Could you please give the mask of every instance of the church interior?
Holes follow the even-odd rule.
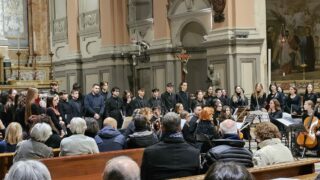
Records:
[[[190,136],[194,141],[192,145],[199,147],[197,130],[203,120],[201,114],[209,106],[213,111],[208,110],[212,126],[218,137],[224,138],[223,129],[236,124],[243,146],[243,153],[248,153],[252,159],[248,165],[233,167],[229,164],[222,164],[224,168],[238,168],[241,178],[265,179],[278,178],[312,179],[318,176],[320,169],[320,151],[316,140],[320,141],[320,107],[320,35],[320,1],[316,0],[0,0],[0,179],[12,179],[10,167],[14,170],[17,159],[25,154],[20,143],[34,138],[31,132],[41,120],[40,110],[35,113],[34,103],[45,109],[43,113],[50,116],[48,109],[52,110],[51,124],[52,132],[60,137],[59,145],[51,149],[51,154],[40,161],[39,169],[44,167],[49,174],[39,179],[102,179],[112,179],[110,172],[117,168],[110,165],[113,158],[128,155],[129,159],[116,159],[124,165],[128,165],[132,177],[136,166],[139,172],[136,179],[156,179],[179,178],[180,180],[213,178],[215,171],[222,172],[218,165],[204,168],[209,152],[216,153],[214,135],[202,137],[200,152],[201,159],[196,173],[188,167],[181,172],[169,173],[171,169],[157,170],[150,161],[161,163],[159,159],[146,149],[134,149],[102,152],[98,142],[105,142],[104,138],[97,137],[107,124],[126,138],[122,143],[119,137],[114,142],[127,144],[121,148],[126,149],[131,135],[127,134],[128,128],[133,133],[136,127],[134,114],[142,114],[148,118],[149,111],[159,115],[154,122],[146,117],[148,129],[156,135],[160,145],[168,132],[168,128],[162,132],[168,114],[168,121],[174,119],[170,112],[179,112],[179,131],[185,138],[185,133],[190,131]],[[96,122],[97,130],[92,137],[95,149],[85,155],[65,157],[69,153],[62,151],[62,144],[76,134],[71,126],[79,126],[82,122],[77,117],[85,118],[86,130],[90,126],[86,118],[90,116]],[[258,132],[259,124],[270,123],[263,126],[260,133],[271,129],[275,126],[277,130],[276,136],[265,139],[280,139],[279,151],[272,154],[292,153],[291,157],[276,156],[284,161],[278,159],[262,167],[260,158],[263,139]],[[10,124],[21,120],[23,140],[15,141],[14,151],[2,151],[2,145],[7,139]],[[297,124],[310,134],[317,145],[310,148],[306,146],[307,139],[297,146],[298,129]],[[202,148],[208,139],[213,148],[204,152]],[[113,179],[126,179],[125,172],[117,174]],[[223,122],[220,112],[232,112]],[[80,109],[79,116],[73,115],[73,109]],[[12,92],[25,99],[11,97]],[[176,149],[169,146],[163,152],[170,154],[169,149]],[[203,109],[198,115],[196,109],[199,105]],[[188,115],[179,111],[178,103]],[[55,105],[55,96],[58,96],[59,104]],[[197,117],[193,126],[191,117]],[[29,93],[38,95],[34,100]],[[80,108],[76,100],[81,100]],[[281,111],[281,116],[277,116],[277,111]],[[78,124],[71,123],[76,118]],[[184,162],[179,160],[181,168]],[[74,93],[78,93],[75,101]],[[186,156],[176,157],[188,159]],[[25,164],[26,168],[32,164]],[[231,169],[227,172],[236,172]],[[226,121],[231,119],[235,122]]]

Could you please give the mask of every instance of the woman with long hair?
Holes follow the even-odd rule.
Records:
[[[258,83],[255,85],[255,89],[251,96],[250,103],[250,110],[261,110],[265,111],[266,101],[266,93],[264,92],[262,83]]]
[[[221,113],[219,117],[219,124],[225,120],[228,119],[234,120],[234,118],[232,116],[232,111],[230,107],[228,106],[223,106],[222,109]]]
[[[303,103],[308,100],[311,100],[315,105],[317,101],[317,95],[318,94],[314,93],[314,89],[312,84],[309,83],[306,87],[304,96],[303,97]]]
[[[230,105],[233,110],[234,110],[239,107],[243,107],[248,105],[248,99],[244,94],[244,90],[239,86],[235,86],[235,91],[231,98],[231,101]]]
[[[183,110],[184,112],[184,107],[182,103],[177,103],[175,106],[174,112],[180,115]]]
[[[62,137],[66,134],[65,133],[62,128],[64,125],[65,124],[62,119],[61,114],[58,110],[59,95],[54,95],[53,96],[47,97],[47,110],[46,114],[50,117],[55,127],[58,131],[60,136]]]
[[[280,104],[280,109],[283,105],[283,99],[282,94],[278,92],[278,87],[275,83],[271,83],[273,84],[270,84],[269,89],[270,92],[267,97],[267,106],[268,108],[265,109],[269,109],[269,105],[269,104],[272,99],[277,99]]]
[[[285,131],[285,127],[275,119],[282,118],[282,112],[280,104],[278,100],[276,99],[271,99],[269,103],[269,108],[268,112],[270,121],[277,126],[280,132],[284,132]]]
[[[298,89],[294,86],[291,86],[289,89],[289,94],[286,101],[285,108],[285,112],[289,113],[293,115],[297,115],[301,113],[301,99],[300,95],[297,94]]]
[[[6,129],[4,141],[0,141],[0,153],[7,152],[14,152],[16,149],[16,145],[23,139],[22,128],[20,124],[16,122],[11,122]]]
[[[213,86],[209,86],[207,89],[207,91],[205,93],[204,98],[209,106],[213,107],[214,95],[214,90]]]
[[[31,115],[38,115],[41,113],[41,109],[40,106],[35,103],[35,102],[38,97],[38,89],[34,88],[29,88],[27,91],[25,98],[24,100],[24,97],[20,97],[22,98],[20,103],[21,104],[17,105],[21,107],[15,112],[17,113],[16,116],[17,121],[20,123],[22,127],[25,132],[29,133],[29,129],[30,129],[32,124],[33,124],[29,119]]]

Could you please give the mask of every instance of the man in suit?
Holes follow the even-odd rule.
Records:
[[[139,88],[138,92],[138,96],[134,99],[132,103],[133,107],[133,110],[143,108],[148,106],[148,103],[146,99],[144,98],[145,92],[144,88]]]
[[[188,94],[187,89],[188,85],[187,82],[181,82],[180,85],[180,90],[177,94],[176,96],[177,102],[177,103],[181,103],[183,106],[185,111],[191,112],[190,108],[191,102],[190,103],[189,92]]]
[[[174,93],[173,92],[173,85],[172,83],[168,83],[166,86],[166,92],[165,92],[161,94],[162,110],[165,115],[168,111],[169,112],[173,111],[176,103],[176,97]]]
[[[104,97],[98,92],[100,92],[100,88],[99,84],[95,84],[97,83],[93,84],[92,89],[90,93],[86,95],[84,102],[85,112],[85,116],[88,117],[92,117],[97,120],[100,127],[101,129],[102,125],[102,118],[104,114],[105,110],[105,104]]]
[[[120,89],[117,87],[113,87],[111,91],[112,95],[111,98],[107,99],[106,106],[106,117],[111,117],[115,119],[116,119],[117,123],[117,127],[119,130],[122,126],[123,122],[123,108],[124,108],[122,99],[119,97]]]

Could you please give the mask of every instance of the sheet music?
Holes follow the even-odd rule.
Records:
[[[275,119],[279,122],[288,127],[289,126],[298,124],[302,124],[302,119],[298,118],[292,118],[292,116],[291,115],[287,113],[283,113],[283,117],[281,118]]]

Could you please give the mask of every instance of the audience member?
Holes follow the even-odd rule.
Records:
[[[17,145],[13,160],[14,163],[21,160],[34,159],[46,158],[53,157],[53,153],[52,148],[51,148],[44,144],[52,134],[52,130],[50,126],[48,124],[44,123],[38,123],[34,125],[30,131],[30,139],[19,142]]]
[[[199,121],[195,131],[196,141],[196,145],[200,150],[200,152],[205,153],[212,147],[211,142],[211,140],[220,138],[219,137],[219,135],[213,122],[213,116],[214,110],[210,107],[205,107],[201,112],[199,117],[200,121]]]
[[[107,162],[103,173],[103,180],[140,180],[140,169],[136,162],[134,161],[130,158],[126,156],[120,156],[112,159]]]
[[[120,150],[124,148],[125,146],[125,138],[117,129],[117,122],[114,118],[108,117],[103,121],[104,128],[99,131],[95,137],[95,140],[98,146],[100,152],[112,151],[116,150]]]
[[[100,130],[99,127],[98,123],[94,118],[86,117],[85,119],[87,128],[86,129],[84,135],[92,138],[96,138],[94,137],[96,136],[98,131]]]
[[[180,115],[181,112],[184,111],[184,107],[182,103],[177,103],[175,106],[174,112]]]
[[[61,140],[62,140],[59,134],[59,131],[55,128],[54,124],[49,116],[42,114],[43,115],[38,115],[37,119],[39,119],[35,121],[39,122],[46,123],[51,126],[52,132],[52,133],[50,137],[45,142],[45,143],[48,147],[55,148],[59,148],[60,146]]]
[[[175,178],[194,175],[198,173],[200,164],[199,159],[199,150],[198,150],[184,141],[181,131],[180,124],[180,117],[176,113],[170,112],[164,116],[162,123],[162,128],[163,134],[160,142],[154,145],[147,147],[144,152],[143,157],[141,168],[141,178],[143,179],[154,179],[152,180]]]
[[[252,180],[254,179],[252,175],[250,173],[245,167],[232,162],[221,162],[223,161],[213,164],[207,172],[205,176],[204,180]]]
[[[59,97],[58,95],[54,95],[47,98],[47,103],[48,107],[46,113],[51,119],[55,127],[58,131],[58,133],[62,138],[65,134],[65,131],[64,133],[63,128],[65,124],[57,107],[59,101]]]
[[[202,109],[201,105],[197,105],[193,110],[194,113],[189,122],[187,121],[184,125],[182,131],[184,138],[188,143],[190,143],[194,144],[196,142],[194,134],[197,126],[198,125],[197,123],[199,118],[200,112],[201,114]]]
[[[73,118],[70,123],[70,129],[73,134],[72,136],[65,138],[61,141],[60,150],[60,156],[78,155],[83,154],[90,154],[99,153],[99,150],[96,143],[94,139],[90,137],[84,135],[84,133],[87,127],[86,124],[85,120],[81,118]]]
[[[255,130],[256,138],[257,142],[259,143],[258,145],[260,149],[253,153],[253,161],[255,166],[264,166],[285,162],[289,162],[294,161],[291,151],[285,146],[281,143],[280,137],[280,133],[278,129],[275,125],[270,122],[262,122],[256,126],[256,132]]]
[[[47,167],[42,163],[38,161],[32,160],[27,160],[25,161],[20,161],[12,165],[9,171],[6,175],[4,180],[51,180],[51,176],[49,171]]]
[[[7,152],[14,152],[16,149],[16,145],[21,141],[22,141],[23,134],[22,133],[22,128],[20,124],[16,122],[11,122],[6,129],[4,141],[0,141],[0,153]]]
[[[154,144],[158,142],[158,138],[157,137],[153,132],[149,130],[148,126],[147,119],[145,116],[141,115],[138,115],[134,117],[133,116],[135,128],[135,132],[133,134],[129,135],[127,142],[127,147],[130,148],[142,148],[147,147]]]
[[[253,167],[252,156],[252,154],[248,149],[244,148],[245,142],[241,140],[240,139],[237,128],[236,122],[230,119],[227,119],[220,124],[220,128],[219,128],[221,135],[222,139],[215,140],[213,143],[214,143],[215,147],[211,148],[206,155],[205,160],[206,158],[206,163],[208,167],[212,164],[218,161],[229,162],[235,162],[247,167]]]

